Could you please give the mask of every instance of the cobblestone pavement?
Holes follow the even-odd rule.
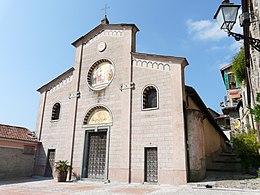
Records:
[[[49,195],[47,194],[55,195],[66,195],[73,194],[77,195],[90,194],[103,194],[107,195],[114,194],[122,195],[139,194],[148,194],[152,195],[157,194],[166,194],[183,195],[187,194],[192,195],[217,195],[221,194],[230,195],[260,195],[260,179],[253,179],[231,180],[207,181],[196,183],[190,183],[186,185],[162,185],[140,184],[133,184],[111,183],[106,184],[102,182],[79,181],[75,182],[58,182],[52,179],[36,178],[27,178],[23,179],[4,181],[0,181],[0,195]]]
[[[242,189],[260,190],[260,178],[255,178],[255,176],[250,175],[246,174],[240,175],[242,174],[226,173],[210,172],[209,171],[208,176],[204,181],[204,182],[210,184],[215,187],[218,188],[225,188]]]

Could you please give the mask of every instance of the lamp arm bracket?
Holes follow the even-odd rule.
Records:
[[[241,39],[246,40],[247,40],[249,44],[250,45],[259,52],[260,52],[260,40],[258,39],[257,39],[250,37],[245,36],[241,34],[236,33],[229,31],[228,32],[228,36],[230,36],[235,37],[233,38],[237,41],[243,40]]]

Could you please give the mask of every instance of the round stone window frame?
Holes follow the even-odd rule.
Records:
[[[97,61],[89,67],[87,75],[87,83],[88,87],[94,91],[99,91],[104,89],[108,87],[113,80],[115,75],[115,66],[113,62],[109,59],[108,58],[104,58],[102,59],[101,59]],[[113,68],[113,74],[111,80],[103,86],[99,88],[96,88],[92,86],[92,82],[91,79],[93,72],[97,65],[98,65],[104,62],[108,62]]]

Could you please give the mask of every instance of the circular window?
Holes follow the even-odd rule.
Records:
[[[110,61],[106,60],[99,60],[90,67],[88,74],[87,81],[90,88],[94,90],[101,90],[105,88],[109,85],[112,80],[114,76],[114,67]]]

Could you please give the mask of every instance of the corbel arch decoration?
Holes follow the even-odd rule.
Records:
[[[83,125],[91,125],[95,126],[100,125],[112,125],[112,117],[111,113],[106,107],[102,106],[94,106],[96,107],[92,107],[87,113],[84,118]]]

